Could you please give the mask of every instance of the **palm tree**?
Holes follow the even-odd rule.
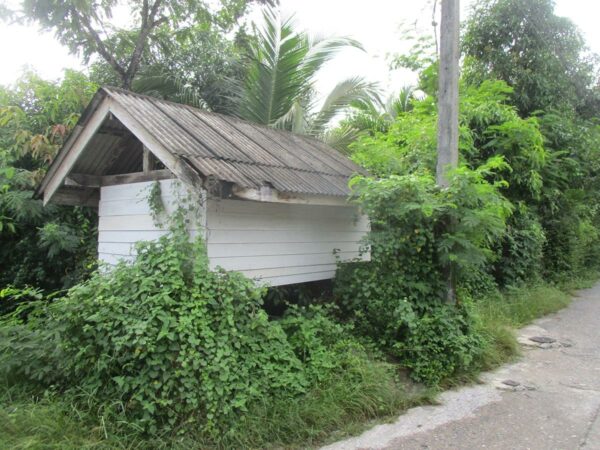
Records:
[[[294,29],[293,18],[282,19],[278,11],[272,8],[265,8],[263,12],[264,24],[250,50],[246,80],[238,86],[234,102],[237,106],[236,115],[244,119],[266,125],[320,138],[326,137],[326,130],[335,118],[357,100],[367,101],[375,95],[375,87],[360,77],[349,78],[338,83],[318,108],[314,84],[317,73],[341,49],[351,47],[363,49],[357,41],[347,38],[311,39],[307,33]]]

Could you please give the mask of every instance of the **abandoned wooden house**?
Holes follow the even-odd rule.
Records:
[[[211,266],[238,271],[269,285],[281,285],[333,278],[336,267],[336,253],[342,261],[359,257],[360,240],[369,229],[368,219],[360,214],[357,207],[347,203],[349,177],[362,170],[339,152],[314,139],[253,124],[233,118],[113,88],[100,88],[52,164],[35,194],[45,202],[97,207],[99,216],[98,257],[111,264],[122,258],[133,258],[135,241],[156,239],[167,231],[153,220],[148,202],[148,187],[158,179],[167,213],[173,211],[175,183],[202,194],[201,222],[193,232],[203,233]]]

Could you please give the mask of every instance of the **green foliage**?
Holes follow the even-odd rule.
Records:
[[[32,199],[34,188],[41,178],[81,112],[97,88],[80,73],[67,71],[61,83],[44,81],[32,73],[25,74],[12,88],[0,88],[0,197],[0,257],[3,262],[0,272],[0,286],[9,284],[17,286],[34,285],[46,290],[58,289],[71,286],[87,273],[95,258],[95,222],[92,212],[84,208],[69,208],[52,205],[43,208],[41,200]]]
[[[40,333],[42,328],[50,329],[55,337],[48,343],[56,349],[43,359],[48,365],[42,373],[38,364],[39,354],[27,361],[17,358],[10,367],[12,375],[43,382],[53,378],[56,385],[66,390],[79,389],[94,393],[105,403],[121,402],[127,418],[151,433],[173,430],[186,422],[199,423],[213,434],[235,426],[232,419],[252,401],[272,395],[292,395],[303,391],[306,385],[299,362],[294,356],[281,329],[271,324],[261,307],[261,292],[239,274],[210,271],[201,244],[191,245],[174,238],[163,238],[157,242],[140,244],[136,261],[129,265],[122,263],[105,274],[98,273],[86,282],[71,289],[66,297],[48,306],[40,323],[24,325],[9,340],[14,352],[26,345],[25,336]],[[195,255],[183,261],[182,255]]]
[[[235,101],[237,108],[236,114],[246,120],[295,132],[323,138],[328,124],[341,112],[358,100],[368,101],[374,94],[375,88],[361,78],[349,78],[338,83],[325,98],[322,105],[317,110],[314,86],[315,78],[320,69],[340,50],[351,47],[361,49],[359,42],[346,38],[311,39],[306,32],[297,31],[292,18],[282,19],[279,11],[273,8],[264,8],[263,13],[263,25],[255,41],[250,43],[245,81],[241,83],[236,92]]]
[[[484,346],[483,339],[478,333],[468,312],[452,306],[440,305],[425,312],[420,318],[410,325],[406,338],[394,344],[394,352],[399,356],[402,363],[411,370],[411,377],[418,381],[431,385],[436,385],[445,379],[458,374],[472,370],[474,363],[479,357]]]
[[[450,375],[476,367],[490,348],[472,323],[468,311],[463,311],[461,322],[454,313],[440,310],[449,266],[455,265],[460,299],[493,295],[499,286],[518,285],[545,275],[581,271],[584,261],[591,262],[597,254],[596,207],[583,207],[585,191],[578,177],[589,172],[589,187],[595,185],[596,150],[600,141],[595,138],[590,125],[551,115],[523,119],[509,102],[512,89],[502,82],[486,81],[477,86],[464,85],[461,93],[460,140],[461,166],[452,174],[450,188],[443,190],[436,189],[433,177],[436,159],[436,105],[433,97],[413,101],[413,110],[400,113],[386,131],[374,130],[351,146],[352,158],[380,178],[360,177],[352,181],[354,198],[371,220],[372,229],[365,242],[371,253],[371,262],[340,265],[336,281],[336,293],[346,316],[353,321],[358,332],[373,338],[379,346],[413,369],[412,376],[430,383],[436,383]],[[498,328],[499,354],[510,351],[512,340]],[[436,351],[450,358],[441,364],[436,364]],[[409,354],[410,346],[421,349]],[[595,199],[589,198],[588,204],[595,205]],[[570,147],[572,153],[559,150]]]
[[[15,311],[20,304],[44,299],[43,298],[43,293],[39,289],[27,286],[23,288],[18,288],[11,286],[6,286],[0,290],[0,316],[4,316]]]
[[[503,184],[492,185],[484,179],[494,171],[503,167],[502,159],[492,159],[488,164],[474,171],[463,166],[450,175],[450,189],[440,190],[430,176],[394,175],[377,180],[366,177],[356,178],[352,183],[355,197],[364,212],[370,217],[372,229],[366,240],[371,252],[371,262],[344,264],[339,268],[336,283],[336,294],[346,314],[354,321],[359,332],[372,338],[382,347],[413,369],[415,379],[434,384],[456,372],[468,368],[479,345],[479,341],[466,325],[469,318],[454,314],[450,309],[443,307],[445,288],[444,274],[451,263],[457,267],[459,276],[482,270],[494,256],[493,247],[497,239],[503,235],[506,219],[512,210],[498,190]],[[434,355],[440,351],[449,358],[442,362]],[[438,333],[439,340],[430,340],[430,334]],[[453,223],[452,232],[447,231],[446,223]],[[440,319],[447,315],[447,321]],[[440,342],[446,341],[445,348]]]
[[[339,373],[344,369],[346,358],[355,351],[364,352],[361,346],[352,340],[349,330],[326,315],[323,307],[311,306],[304,309],[290,304],[282,320],[277,321],[288,337],[288,341],[292,347],[295,354],[305,366],[305,372],[308,379],[311,383],[323,382],[334,373]]]
[[[64,395],[49,393],[40,398],[32,397],[31,392],[18,387],[3,389],[0,393],[0,441],[15,449],[54,447],[67,450],[148,448],[165,450],[199,448],[297,448],[322,444],[333,435],[339,437],[360,432],[372,421],[382,417],[390,418],[409,407],[431,402],[432,393],[427,390],[415,389],[398,382],[393,365],[368,358],[359,352],[344,354],[347,369],[325,383],[314,386],[307,394],[293,398],[282,398],[253,405],[249,414],[238,416],[236,432],[220,436],[216,442],[209,439],[198,430],[190,427],[186,435],[174,437],[170,435],[155,437],[141,435],[137,430],[123,431],[108,417],[98,417],[83,404],[81,408]]]
[[[493,272],[497,283],[501,286],[515,285],[525,282],[531,282],[541,275],[542,267],[543,250],[546,240],[544,231],[536,216],[526,209],[525,204],[521,204],[516,209],[512,217],[508,220],[507,229],[498,248],[499,258],[493,264]]]
[[[597,56],[589,53],[579,30],[570,20],[554,14],[554,0],[479,0],[474,6],[467,22],[463,42],[467,78],[476,83],[492,78],[503,80],[514,88],[513,102],[524,117],[538,110],[548,111],[554,109],[576,110],[584,116],[591,117],[598,114],[598,97],[600,93],[597,84]]]
[[[94,410],[121,433],[154,436],[177,434],[213,444],[232,445],[242,439],[259,446],[274,439],[272,432],[285,442],[301,437],[309,438],[306,427],[291,434],[292,412],[308,422],[324,414],[317,402],[326,402],[328,410],[338,411],[317,428],[319,437],[342,421],[387,414],[405,405],[408,397],[396,382],[391,366],[379,362],[353,335],[350,328],[335,322],[324,307],[291,307],[281,320],[270,321],[262,306],[263,290],[239,273],[209,270],[206,252],[202,242],[191,243],[185,230],[188,211],[181,207],[175,215],[172,233],[154,242],[143,242],[138,245],[136,261],[97,271],[89,280],[70,289],[65,297],[30,302],[5,317],[0,326],[0,377],[12,385],[28,386],[33,392],[59,392],[92,418]],[[273,421],[273,411],[288,420]],[[357,398],[365,400],[365,404],[357,404]],[[259,420],[260,428],[251,429]]]
[[[117,2],[112,0],[98,2],[86,1],[73,1],[49,2],[34,0],[22,0],[14,13],[19,21],[39,24],[43,29],[54,32],[57,39],[73,53],[83,56],[86,64],[95,57],[99,57],[108,66],[121,87],[129,89],[135,77],[144,65],[144,60],[148,62],[153,60],[153,56],[163,51],[167,53],[172,44],[178,40],[183,41],[192,32],[198,30],[213,31],[214,27],[223,34],[230,32],[247,10],[250,2],[245,0],[220,0],[219,2],[164,0],[146,1],[132,0],[120,5],[127,8],[127,12],[135,18],[135,26],[123,29],[112,26],[112,16]]]

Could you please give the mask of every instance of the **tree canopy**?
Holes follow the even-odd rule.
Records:
[[[135,78],[143,64],[144,54],[164,51],[172,42],[201,27],[205,30],[217,29],[224,33],[230,32],[237,23],[238,19],[246,13],[249,4],[253,0],[221,0],[214,2],[199,0],[186,1],[176,0],[130,0],[125,3],[127,11],[134,18],[131,28],[119,28],[112,24],[119,3],[114,0],[55,1],[37,0],[22,0],[19,10],[9,13],[4,11],[4,16],[10,16],[24,22],[37,23],[44,29],[53,31],[58,40],[65,45],[75,54],[81,55],[87,64],[94,58],[99,58],[111,68],[121,87],[130,89]]]
[[[52,205],[43,208],[41,201],[32,199],[33,192],[48,166],[97,88],[85,75],[68,70],[61,82],[51,82],[43,80],[33,73],[25,74],[13,88],[0,88],[0,257],[3,262],[0,274],[0,285],[12,284],[20,286],[29,284],[45,289],[57,289],[67,287],[78,281],[89,270],[95,258],[95,222],[92,212],[84,209]]]
[[[570,20],[554,13],[554,0],[478,0],[473,7],[465,28],[463,43],[466,76],[475,83],[490,77],[503,80],[514,89],[514,101],[520,113],[525,116],[539,110],[562,109],[574,109],[585,117],[591,117],[600,113],[600,88],[598,74],[598,57],[589,51],[579,30]]]

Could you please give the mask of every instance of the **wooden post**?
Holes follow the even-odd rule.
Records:
[[[438,129],[436,181],[441,188],[447,188],[450,182],[447,176],[448,170],[458,166],[458,102],[459,80],[459,0],[442,0],[441,17],[440,41],[439,79],[438,92]],[[446,279],[446,303],[457,304],[456,289],[456,266],[450,262],[443,272]],[[456,226],[450,219],[445,225],[450,232]]]
[[[458,99],[459,65],[459,0],[442,0],[441,11],[440,50],[438,94],[438,115],[437,150],[438,154],[436,176],[437,184],[442,187],[448,187],[449,182],[446,176],[447,170],[456,167],[458,163]]]
[[[153,170],[153,156],[152,154],[146,146],[144,146],[143,149],[143,170],[142,168],[143,173],[148,174],[149,172]]]

